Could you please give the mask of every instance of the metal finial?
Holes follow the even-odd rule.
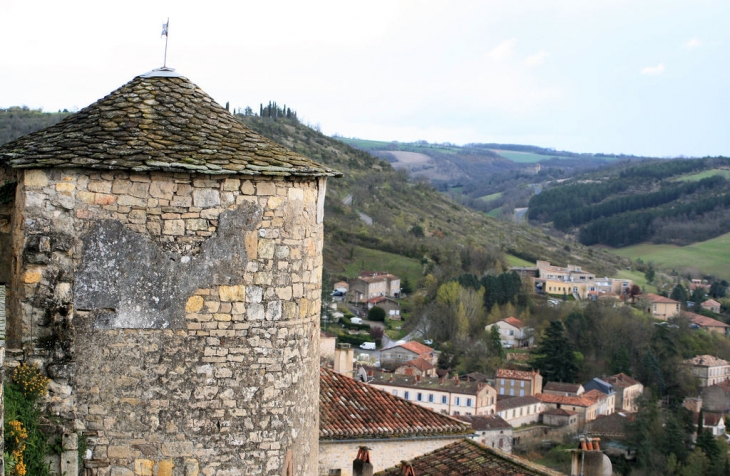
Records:
[[[166,58],[167,50],[168,38],[169,22],[169,18],[168,16],[167,22],[163,24],[162,28],[162,32],[161,36],[163,36],[166,38],[165,49],[163,65],[163,68],[166,68]]]

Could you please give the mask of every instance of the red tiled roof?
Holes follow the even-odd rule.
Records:
[[[392,373],[374,372],[372,379],[368,381],[372,385],[377,385],[417,389],[442,391],[467,395],[476,395],[487,385],[483,383],[474,381],[464,381],[453,378],[446,378],[442,379],[435,377],[426,377],[420,378]],[[492,389],[495,394],[496,390]]]
[[[523,371],[508,369],[503,369],[499,368],[501,369],[497,369],[496,378],[504,378],[520,380],[532,380],[540,371]]]
[[[417,368],[422,371],[432,370],[435,366],[429,362],[419,357],[419,358],[408,361],[403,365],[408,366],[412,366]]]
[[[467,415],[453,416],[457,419],[471,424],[475,431],[486,431],[498,429],[512,429],[512,426],[506,421],[496,414],[494,415]]]
[[[605,381],[616,387],[624,388],[639,384],[640,382],[627,375],[623,373],[620,373],[606,378]]]
[[[711,299],[708,299],[701,304],[701,305],[703,308],[708,307],[720,307],[721,305],[721,303],[715,300]]]
[[[595,402],[595,400],[590,398],[585,398],[582,396],[572,397],[574,396],[562,396],[556,395],[539,393],[534,396],[544,403],[557,404],[565,404],[575,406],[587,407],[593,405]]]
[[[720,421],[723,417],[721,413],[708,412],[704,412],[703,423],[704,426],[713,426],[711,427],[717,426]],[[697,425],[699,418],[699,413],[693,413],[693,424]]]
[[[555,476],[563,474],[519,457],[486,447],[471,440],[461,440],[403,463],[410,464],[415,476],[459,476],[463,475],[476,476],[495,476],[502,475],[525,476],[534,475]],[[403,474],[403,464],[375,473],[379,476],[399,476]]]
[[[320,368],[320,440],[339,440],[369,438],[381,438],[458,435],[471,433],[471,426],[413,403],[407,401],[348,377],[336,373],[328,369]]]
[[[524,323],[518,319],[514,317],[509,317],[505,319],[502,320],[505,322],[515,327],[520,328],[526,327]]]
[[[651,293],[648,293],[644,296],[654,303],[663,303],[678,304],[678,301],[676,301],[666,297]]]
[[[682,316],[688,318],[692,323],[702,327],[712,327],[729,328],[730,325],[703,315],[685,311],[681,313]]]
[[[555,408],[553,409],[549,409],[542,412],[543,415],[570,416],[575,415],[578,413],[571,411],[565,410],[561,408]]]
[[[725,366],[730,364],[726,361],[718,358],[711,355],[698,355],[690,359],[685,360],[683,363],[696,366],[705,366],[709,367],[718,366]]]
[[[593,389],[581,395],[581,397],[582,397],[596,401],[603,400],[609,397],[608,396],[608,395],[604,393],[597,389]]]

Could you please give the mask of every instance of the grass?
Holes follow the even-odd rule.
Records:
[[[350,278],[354,278],[358,276],[360,272],[364,270],[377,271],[386,271],[395,275],[402,279],[407,277],[413,287],[421,280],[423,268],[420,260],[390,253],[356,246],[353,250],[353,257],[350,263],[345,264],[345,274]]]
[[[730,281],[730,232],[718,237],[702,242],[682,247],[662,244],[640,244],[629,247],[611,250],[615,254],[635,260],[640,257],[645,263],[652,262],[663,268],[672,270],[696,270],[725,279]]]
[[[508,254],[507,253],[506,258],[508,262],[511,266],[515,266],[534,267],[535,263],[530,262],[520,258],[513,255]]]
[[[488,216],[496,218],[499,218],[501,213],[502,208],[500,207],[492,210],[485,214]]]
[[[726,179],[730,179],[730,170],[726,169],[709,169],[701,172],[679,176],[671,180],[674,181],[683,181],[687,182],[692,181],[698,181],[713,176],[720,175],[726,178]]]
[[[501,198],[503,194],[503,192],[498,192],[492,194],[480,197],[477,199],[487,202]]]

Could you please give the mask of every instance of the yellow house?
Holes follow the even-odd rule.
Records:
[[[666,297],[655,294],[649,293],[644,296],[649,302],[649,307],[645,311],[652,314],[656,318],[664,320],[673,317],[678,316],[680,312],[680,304],[679,302]]]

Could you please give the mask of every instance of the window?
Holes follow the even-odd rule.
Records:
[[[459,411],[455,411],[454,410],[453,415],[460,415],[460,412]]]
[[[520,396],[524,396],[524,390],[521,389],[519,395]]]
[[[510,389],[510,395],[513,396],[514,396],[514,389]]]
[[[448,402],[448,397],[446,396],[442,396],[441,399],[441,403],[443,404],[447,404]]]
[[[409,391],[405,391],[404,394],[404,398],[407,400],[409,400]]]
[[[418,392],[420,393],[417,393],[416,400],[420,402],[421,400],[422,402],[422,393]]]
[[[395,397],[396,396],[398,395],[398,391],[397,390],[393,390],[392,393]]]
[[[456,406],[460,406],[461,405],[461,401],[460,397],[456,397],[455,400],[455,404]]]
[[[467,398],[466,402],[466,406],[471,407],[472,405],[472,400],[471,398]]]
[[[500,395],[504,395],[504,388],[500,388]]]
[[[519,382],[521,383],[521,387],[524,387],[525,382],[523,381]]]
[[[514,386],[515,385],[515,381],[513,380],[509,381],[511,382],[511,386]]]
[[[504,385],[504,379],[501,379],[501,385]]]
[[[429,394],[428,398],[428,402],[431,403],[435,402],[434,401],[434,396],[433,394]]]

